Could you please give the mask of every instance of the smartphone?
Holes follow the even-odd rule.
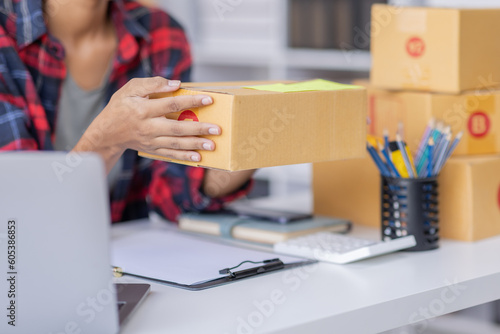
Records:
[[[304,213],[299,213],[280,210],[269,209],[265,208],[260,208],[248,206],[239,206],[237,207],[231,207],[231,211],[236,214],[242,217],[246,217],[260,219],[278,223],[282,224],[286,224],[292,222],[300,220],[312,218],[312,214]]]

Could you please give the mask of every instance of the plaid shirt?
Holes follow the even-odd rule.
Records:
[[[67,72],[64,61],[65,55],[64,48],[47,30],[43,16],[41,0],[5,0],[0,5],[0,151],[25,150],[53,150],[57,110],[62,82]],[[157,76],[189,82],[191,67],[190,49],[184,32],[179,24],[166,14],[158,10],[146,8],[128,0],[110,1],[110,13],[118,38],[118,45],[106,93],[106,104],[116,91],[132,78]],[[151,209],[174,222],[180,213],[188,211],[211,211],[220,209],[222,204],[243,195],[248,189],[248,184],[232,195],[215,200],[203,194],[201,187],[204,176],[204,169],[140,158],[135,151],[127,150],[123,157],[123,168],[111,195],[111,216],[113,222],[146,217]]]

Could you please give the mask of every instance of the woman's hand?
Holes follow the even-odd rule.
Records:
[[[219,135],[221,131],[220,127],[214,124],[194,122],[181,122],[163,117],[167,114],[213,104],[212,98],[207,95],[200,95],[169,97],[157,99],[149,99],[149,95],[155,93],[173,92],[179,89],[181,82],[168,80],[160,77],[140,79],[132,79],[113,95],[109,103],[91,124],[75,147],[73,151],[94,151],[103,155],[108,172],[127,148],[173,159],[197,162],[201,160],[201,155],[193,150],[215,150],[215,143],[208,139],[197,137],[203,135]]]

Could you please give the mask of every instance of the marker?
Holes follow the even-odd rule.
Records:
[[[384,129],[383,132],[384,144],[384,148],[382,149],[387,150],[388,150],[389,142],[389,133],[387,129]]]

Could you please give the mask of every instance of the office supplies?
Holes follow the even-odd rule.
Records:
[[[280,256],[279,260],[283,263],[283,267],[275,261],[258,265],[244,263],[235,275],[227,274],[220,274],[220,270],[233,266],[245,261],[262,262],[266,260],[277,258],[276,254],[269,251],[238,245],[218,239],[192,235],[188,235],[179,231],[159,229],[140,232],[121,238],[112,241],[112,264],[119,268],[118,272],[146,279],[175,287],[194,291],[206,289],[237,281],[244,278],[255,277],[273,271],[315,263],[300,258],[288,256]]]
[[[389,142],[389,148],[391,160],[398,171],[401,177],[406,178],[410,177],[406,167],[403,156],[396,142],[392,141],[394,142]]]
[[[302,235],[326,230],[338,232],[345,232],[349,231],[351,227],[351,223],[344,219],[338,219],[326,217],[314,217],[292,222],[288,224],[275,224],[259,219],[239,217],[229,213],[188,213],[179,215],[179,227],[184,230],[192,232],[200,233],[253,242],[271,244]]]
[[[460,132],[451,144],[451,128],[440,121],[435,122],[437,127],[433,128],[434,121],[436,120],[432,119],[425,130],[416,153],[415,163],[413,160],[412,155],[399,133],[396,136],[396,141],[389,142],[387,151],[373,136],[367,136],[367,148],[381,175],[386,177],[419,178],[433,177],[438,175],[441,170],[462,137],[463,132]],[[373,146],[374,142],[386,161],[384,163],[377,150]],[[384,144],[388,140],[388,138],[384,138]],[[422,144],[426,141],[426,145]],[[384,137],[386,133],[384,130]]]
[[[449,143],[451,139],[451,135],[448,131],[444,140],[442,140],[442,143],[439,149],[439,151],[436,155],[436,161],[435,163],[432,171],[433,175],[437,175],[438,173],[441,169],[444,163]]]
[[[368,142],[367,143],[367,150],[375,163],[381,174],[386,176],[390,176],[390,172],[388,168],[382,160],[373,146]]]
[[[387,141],[387,147],[382,147],[379,143],[379,151],[381,151],[385,158],[386,162],[387,166],[388,165],[391,172],[391,176],[396,177],[401,177],[400,173],[399,172],[392,161],[389,154],[389,145]]]
[[[383,130],[383,134],[384,142],[383,149],[388,151],[389,147],[388,148],[389,144],[389,131],[386,129]]]
[[[399,121],[398,123],[398,127],[396,135],[399,135],[402,141],[404,138],[404,126],[403,122]]]
[[[434,140],[435,139],[431,138],[429,140],[428,152],[427,165],[427,172],[426,176],[424,173],[424,176],[430,177],[432,174],[432,160],[431,160],[434,153]]]
[[[423,153],[418,161],[417,168],[417,174],[421,177],[425,177],[427,174],[430,156],[431,158],[433,155],[434,141],[431,135],[429,138],[427,141],[426,145],[423,149]]]
[[[415,156],[415,163],[420,166],[420,161],[425,151],[426,146],[435,126],[435,119],[431,118],[428,123],[418,147],[417,152]],[[418,174],[418,169],[417,172]]]
[[[439,225],[438,190],[436,178],[390,178],[382,177],[381,184],[381,236],[383,240],[400,238],[407,235],[414,235],[416,242],[416,246],[406,249],[410,251],[421,251],[434,249],[438,247],[439,237]]]
[[[408,150],[405,143],[403,143],[402,138],[398,133],[396,136],[396,142],[398,146],[399,150],[402,154],[403,160],[404,163],[410,178],[414,178],[416,173],[412,162],[411,155]]]
[[[391,239],[387,241],[375,241],[366,239],[362,239],[349,236],[326,232],[317,233],[296,238],[275,244],[273,249],[278,253],[300,256],[321,261],[344,264],[364,259],[389,253],[411,247],[416,245],[415,238],[411,235],[396,239]]]
[[[460,141],[463,135],[463,130],[456,135],[456,136],[451,146],[448,148],[445,159],[444,161],[448,160],[451,156],[456,147]],[[443,164],[444,166],[444,163]]]
[[[70,327],[72,332],[114,334],[118,332],[119,318],[121,322],[144,297],[150,287],[128,285],[115,287],[112,280],[108,248],[110,221],[107,185],[103,163],[97,155],[81,153],[76,154],[39,152],[22,153],[12,152],[0,154],[0,266],[3,276],[0,282],[0,303],[4,312],[0,327],[0,333],[60,333]],[[123,300],[117,305],[116,291],[120,291],[120,296],[131,296],[133,300]]]

